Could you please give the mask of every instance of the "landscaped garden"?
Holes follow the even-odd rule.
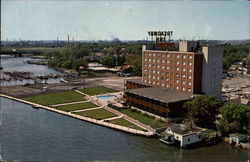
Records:
[[[76,112],[76,114],[91,118],[98,119],[98,120],[114,117],[118,116],[117,115],[105,109],[101,108],[100,109],[90,110],[86,111]]]
[[[93,96],[91,95],[96,95],[110,93],[118,92],[118,91],[113,89],[101,86],[96,86],[98,87],[89,88],[81,89],[80,91],[84,93]]]
[[[141,122],[141,123],[145,123],[143,124],[148,125],[152,127],[153,128],[158,128],[165,127],[166,125],[166,123],[162,121],[155,119],[154,119],[143,114],[138,112],[132,111],[132,109],[120,109],[122,110],[118,110],[121,112],[128,115],[128,116]]]
[[[66,112],[70,111],[74,111],[78,110],[91,108],[98,107],[98,106],[90,102],[83,102],[85,103],[74,104],[59,106],[56,107],[56,109],[62,110],[64,111],[68,111]]]
[[[115,124],[127,127],[133,128],[139,130],[144,130],[142,128],[128,121],[127,120],[122,118],[118,118],[118,119],[111,120],[108,122]]]
[[[44,105],[52,105],[56,104],[67,103],[81,101],[85,101],[85,99],[82,94],[80,94],[74,91],[67,91],[63,92],[59,92],[53,93],[43,94],[27,97],[21,98],[23,99],[32,102]]]

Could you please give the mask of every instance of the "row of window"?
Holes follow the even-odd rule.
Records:
[[[145,58],[144,61],[149,61],[150,62],[151,61],[161,63],[159,62],[165,63],[165,60],[162,60],[150,59]],[[192,66],[192,62],[186,63],[188,62],[182,62],[182,65],[187,65]],[[168,64],[171,62],[168,60],[166,60],[166,63]],[[176,63],[178,65],[181,63],[178,61]],[[176,61],[172,62],[173,63],[175,63],[175,62]]]
[[[177,86],[174,88],[177,90],[187,91],[186,90],[189,92],[191,92],[191,88],[182,87],[182,90],[181,87]],[[156,82],[152,81],[153,86],[154,85],[156,85],[160,86],[160,83],[158,82]],[[151,84],[151,83],[150,79],[149,81],[144,80],[145,83]],[[168,88],[171,86],[168,84],[166,84],[166,87]],[[165,87],[165,85],[163,82],[161,85],[163,87]],[[188,82],[189,85],[191,85],[191,82]],[[185,86],[184,84],[183,86]]]
[[[182,81],[182,84],[185,85],[186,85],[186,82],[190,87],[192,85],[191,82]],[[180,82],[180,80],[177,79],[176,82],[178,85]],[[148,84],[149,82],[151,85],[151,80],[148,80]],[[147,83],[147,81],[145,78],[144,82]],[[167,82],[169,82],[169,79],[166,79]],[[155,79],[155,77],[152,78]],[[158,80],[160,79],[158,78],[157,78]],[[153,83],[153,82],[152,81],[152,83]],[[158,82],[157,81],[157,83],[158,83]]]
[[[183,60],[184,59],[188,58],[187,57],[187,55],[178,54],[175,53],[171,54],[161,54],[157,53],[159,54],[152,53],[154,54],[148,53],[144,53],[144,56],[156,56],[161,57],[159,56],[163,57],[167,56],[165,57],[170,57],[170,55],[174,55],[172,54],[176,55],[177,58],[180,58],[181,56],[179,55],[182,55]],[[191,55],[190,54],[189,59],[192,59],[194,57]]]
[[[163,76],[161,76],[161,81],[162,80],[166,79],[164,78],[166,77],[166,78],[167,82],[169,80],[168,76],[165,76],[165,77]],[[160,76],[158,76],[152,75],[152,78],[155,79],[155,78],[159,79],[160,77]],[[186,79],[187,76],[184,74],[182,74],[181,77],[184,79]],[[192,79],[192,76],[190,75],[188,75],[188,79]],[[177,72],[176,76],[177,78],[180,77],[180,73],[179,75]],[[142,75],[145,77],[147,77],[147,74]],[[151,78],[151,76],[149,73],[148,77]],[[159,74],[159,70],[157,73]]]
[[[144,72],[148,72],[146,71],[156,73],[156,71],[154,70],[147,69],[149,70],[145,69],[144,68]],[[176,67],[176,71],[181,71],[180,68],[181,67]],[[185,72],[186,72],[187,69],[183,68],[182,71]],[[168,66],[166,66],[166,69],[168,70],[171,68]],[[190,69],[187,71],[191,73],[192,71],[192,69]],[[158,75],[160,72],[161,71],[157,71]],[[149,65],[148,67],[150,68],[152,66]],[[160,68],[158,64],[157,68]],[[162,66],[162,69],[165,69],[165,67],[163,68]]]

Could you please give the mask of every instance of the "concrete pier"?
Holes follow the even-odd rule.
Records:
[[[122,126],[118,125],[103,121],[104,120],[98,120],[86,117],[69,112],[67,112],[53,108],[46,106],[38,104],[24,100],[10,96],[2,94],[0,94],[0,97],[2,97],[6,98],[20,102],[31,105],[35,107],[43,108],[44,109],[61,114],[75,118],[89,122],[100,125],[111,128],[119,130],[130,133],[138,135],[148,136],[146,137],[153,136],[155,133],[152,131],[143,131],[135,129]]]

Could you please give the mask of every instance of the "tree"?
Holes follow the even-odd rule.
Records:
[[[108,67],[109,68],[115,67],[116,63],[116,61],[114,57],[108,56],[104,56],[101,60],[101,62],[103,65]]]
[[[218,129],[222,131],[224,134],[236,132],[247,131],[250,133],[250,128],[249,124],[250,116],[250,107],[244,105],[233,103],[234,104],[224,105],[224,106],[220,108],[221,117],[219,120],[219,124],[217,125]]]
[[[219,111],[219,107],[221,106],[221,102],[214,96],[210,96],[204,95],[203,96],[199,96],[191,100],[184,103],[184,107],[186,110],[186,119],[191,120],[192,120],[199,126],[205,127],[208,128],[212,128],[214,125],[215,120],[217,115]]]

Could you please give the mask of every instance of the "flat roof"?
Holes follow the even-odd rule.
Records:
[[[136,95],[137,95],[152,99],[162,102],[167,103],[177,102],[179,101],[188,100],[192,99],[192,94],[187,93],[174,90],[165,89],[156,87],[145,88],[129,89],[125,91]]]

